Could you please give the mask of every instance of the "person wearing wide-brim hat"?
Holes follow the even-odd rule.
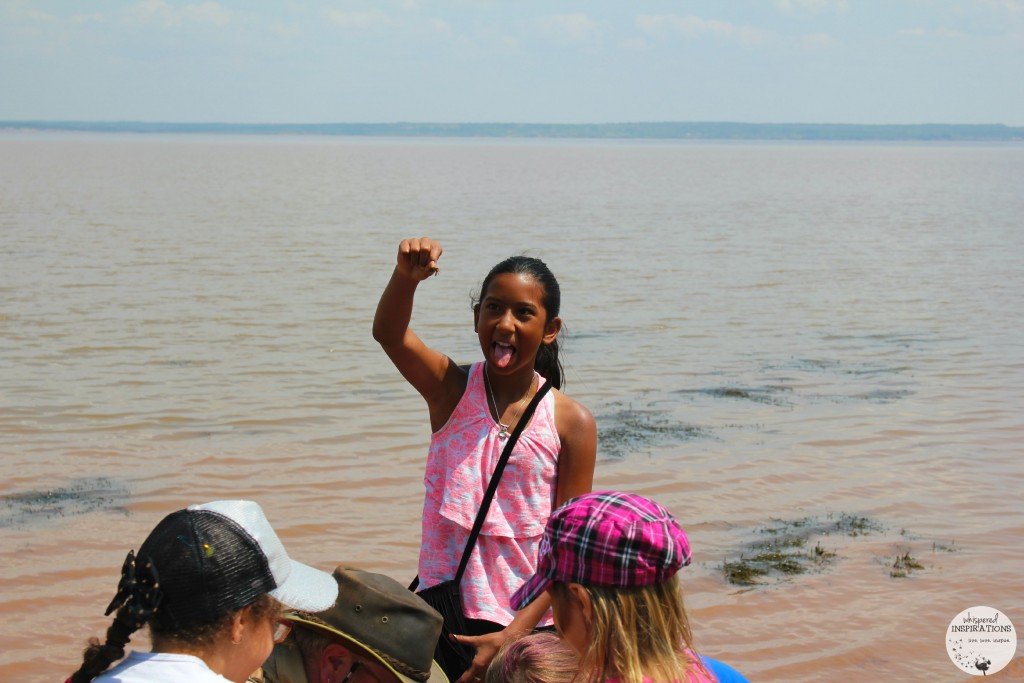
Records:
[[[281,617],[293,626],[291,632],[274,650],[261,669],[250,677],[250,683],[448,683],[446,676],[432,658],[442,625],[442,617],[421,598],[393,579],[381,574],[339,566],[333,575],[339,586],[339,600],[332,608],[314,613],[287,611]]]

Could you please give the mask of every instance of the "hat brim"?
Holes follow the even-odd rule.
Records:
[[[309,612],[321,612],[333,606],[337,600],[339,588],[337,582],[331,574],[311,567],[290,559],[291,567],[287,579],[275,589],[269,592],[270,596],[292,609]]]
[[[518,611],[529,605],[548,589],[554,580],[539,573],[534,575],[523,584],[510,598],[510,605],[512,609]]]
[[[371,657],[391,672],[403,683],[451,683],[436,661],[431,662],[430,675],[426,682],[419,681],[403,674],[397,670],[368,645],[357,639],[322,622],[309,620],[301,615],[286,613],[283,618],[338,637],[347,642],[358,647],[362,652]]]

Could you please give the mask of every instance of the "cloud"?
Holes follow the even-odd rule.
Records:
[[[179,7],[174,6],[163,0],[144,0],[135,4],[130,10],[132,15],[143,21],[156,21],[167,27],[176,27],[186,24],[201,24],[222,26],[227,24],[231,20],[232,14],[231,10],[216,2],[210,2],[199,4],[190,4]]]
[[[385,13],[374,11],[357,11],[349,12],[338,10],[326,10],[325,14],[331,22],[341,27],[346,28],[362,29],[383,26],[389,23],[389,17]]]
[[[830,35],[825,33],[804,34],[801,39],[802,44],[807,48],[818,49],[831,47],[838,42]]]
[[[966,37],[963,32],[953,29],[949,29],[940,27],[934,30],[930,30],[920,27],[899,30],[897,35],[904,36],[908,36],[914,38],[921,38],[931,36],[946,39],[958,39]]]
[[[848,0],[775,0],[775,6],[781,12],[786,14],[809,13],[815,14],[830,11],[834,11],[840,13],[846,13],[849,9]]]
[[[719,39],[736,41],[748,46],[764,43],[769,39],[771,34],[766,31],[754,27],[737,25],[719,20],[709,20],[694,16],[662,15],[641,15],[636,18],[636,24],[639,29],[653,36],[678,35],[694,39],[708,36]]]
[[[57,18],[51,14],[30,8],[26,8],[24,2],[4,3],[3,11],[11,20],[25,20],[41,22],[48,22],[53,21]]]
[[[571,44],[579,44],[585,42],[597,34],[597,24],[586,15],[581,13],[576,14],[556,15],[547,16],[541,19],[542,28],[550,35],[561,42]]]
[[[1001,8],[1012,14],[1019,14],[1024,13],[1024,2],[1021,0],[984,0],[984,4],[985,4],[991,7]]]

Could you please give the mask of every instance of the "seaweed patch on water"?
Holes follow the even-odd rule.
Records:
[[[683,441],[708,437],[710,432],[700,427],[671,421],[661,413],[649,410],[638,410],[630,406],[615,412],[602,415],[598,420],[598,441],[601,453],[606,456],[618,458],[656,446],[675,444]]]
[[[694,395],[706,395],[714,398],[744,400],[773,405],[788,405],[788,401],[779,397],[779,393],[791,391],[788,387],[777,385],[767,385],[755,388],[749,387],[729,386],[679,390],[675,393]]]
[[[924,566],[916,558],[912,557],[908,549],[900,554],[898,552],[891,566],[890,575],[893,578],[905,578],[915,571],[923,570]]]
[[[756,530],[761,539],[748,543],[737,560],[726,559],[721,566],[727,581],[735,585],[751,587],[784,581],[796,575],[824,570],[834,564],[838,557],[836,552],[823,546],[819,537],[835,534],[856,537],[884,531],[882,525],[869,518],[842,513],[837,519],[832,513],[823,520],[809,517],[793,520],[773,520],[773,524]],[[811,540],[815,540],[814,546],[810,547]]]
[[[852,362],[829,359],[791,358],[787,361],[764,364],[763,371],[771,373],[783,372],[791,383],[802,382],[801,375],[831,375],[842,393],[805,394],[806,400],[818,403],[839,403],[864,402],[880,404],[888,404],[913,396],[916,392],[906,387],[905,376],[911,368],[907,366],[864,362]],[[813,383],[821,384],[816,378]]]
[[[873,403],[891,403],[896,401],[913,395],[915,392],[908,390],[892,390],[878,389],[851,396],[850,398],[864,400]]]
[[[17,528],[32,523],[101,511],[115,511],[127,514],[127,510],[124,506],[129,496],[127,488],[124,484],[104,477],[72,480],[67,486],[44,490],[36,490],[0,496],[0,528]]]
[[[963,338],[954,338],[942,337],[931,332],[923,331],[919,332],[902,332],[880,333],[864,335],[844,335],[840,334],[828,335],[824,337],[824,341],[837,341],[866,343],[909,348],[950,341],[958,341]]]
[[[751,586],[763,583],[764,577],[787,577],[825,568],[838,557],[834,551],[828,550],[819,543],[809,550],[804,549],[806,539],[793,539],[788,543],[780,544],[765,542],[752,544],[747,553],[742,554],[737,561],[724,561],[723,570],[727,580],[734,585]]]
[[[851,363],[833,359],[807,358],[792,358],[783,362],[766,364],[764,370],[768,372],[777,372],[782,371],[793,372],[828,373],[838,375],[850,375],[859,377],[889,376],[905,373],[909,367],[865,362]]]
[[[836,521],[830,522],[823,533],[837,533],[853,537],[869,535],[873,533],[882,533],[886,530],[880,523],[866,517],[841,513]],[[833,515],[829,515],[830,520]]]

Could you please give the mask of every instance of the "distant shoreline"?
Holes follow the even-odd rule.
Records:
[[[1024,141],[1024,127],[1012,127],[1000,124],[814,124],[792,123],[773,124],[718,122],[671,122],[580,124],[449,123],[365,123],[271,124],[138,122],[42,121],[0,121],[0,131],[51,131],[104,133],[175,134],[358,136],[365,137],[424,137],[614,139],[811,141],[923,141],[980,142]]]

